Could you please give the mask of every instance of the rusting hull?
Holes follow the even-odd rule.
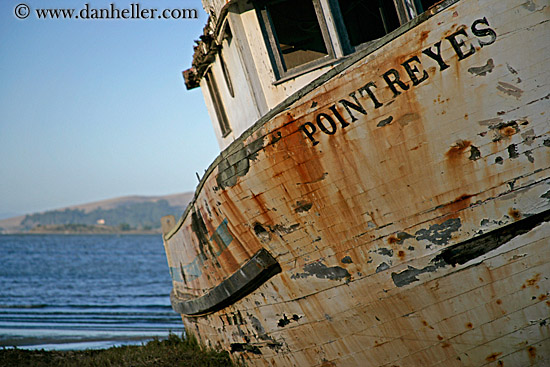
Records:
[[[230,350],[235,357],[257,366],[544,366],[550,364],[550,125],[549,121],[550,5],[547,1],[458,1],[435,14],[426,16],[351,57],[276,108],[221,154],[201,181],[195,198],[180,221],[165,234],[165,246],[174,286],[172,303],[182,315],[186,330],[196,334],[202,342]]]

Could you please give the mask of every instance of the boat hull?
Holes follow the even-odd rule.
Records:
[[[174,287],[171,303],[182,316],[187,331],[196,334],[203,343],[223,348],[254,366],[499,366],[548,365],[550,361],[550,124],[549,119],[550,5],[544,1],[449,1],[352,56],[272,110],[221,154],[204,176],[192,202],[176,226],[165,225],[164,241]]]

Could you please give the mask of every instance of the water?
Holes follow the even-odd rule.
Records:
[[[160,235],[0,235],[0,346],[17,346],[21,348],[38,348],[64,350],[71,349],[97,349],[118,345],[139,344],[157,337],[164,338],[171,332],[182,335],[183,329],[180,317],[171,309],[169,297],[171,281]]]

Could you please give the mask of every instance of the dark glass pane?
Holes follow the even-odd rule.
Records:
[[[338,0],[338,1],[351,46],[355,46],[381,37],[400,26],[396,9],[393,0]]]
[[[226,85],[231,96],[231,98],[235,96],[233,87],[230,75],[222,53],[220,51],[219,55],[219,59],[223,74]]]
[[[328,55],[327,47],[326,47],[316,13],[312,0],[287,0],[267,5],[267,9],[276,35],[285,65],[287,70]]]

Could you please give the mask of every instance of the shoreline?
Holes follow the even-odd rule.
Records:
[[[156,339],[161,340],[167,339],[172,333],[167,333],[163,336],[159,335],[139,335],[133,336],[129,335],[109,338],[101,337],[91,337],[87,339],[83,339],[78,337],[58,339],[52,336],[40,337],[30,337],[8,339],[2,340],[0,348],[7,349],[16,349],[34,351],[38,350],[51,351],[74,351],[97,350],[104,350],[115,347],[126,346],[140,346]]]
[[[161,235],[161,232],[143,232],[139,231],[133,232],[78,232],[71,232],[68,231],[64,232],[20,232],[0,233],[0,236],[21,235]]]
[[[44,226],[42,227],[36,227],[30,230],[22,231],[10,231],[0,232],[0,235],[61,235],[65,234],[70,235],[78,234],[89,235],[97,235],[102,234],[109,235],[113,234],[122,235],[162,235],[161,228],[156,228],[149,230],[136,229],[122,230],[115,227],[92,227],[66,228],[67,227],[59,228],[49,228]]]
[[[206,366],[234,367],[239,366],[233,363],[228,352],[210,349],[199,344],[193,336],[179,336],[171,333],[166,339],[162,340],[156,338],[140,345],[124,345],[111,347],[107,349],[65,350],[23,349],[15,347],[0,347],[0,366],[34,366],[38,367],[63,366],[83,366],[114,365],[123,367],[128,366],[173,366],[180,365],[201,367]]]

